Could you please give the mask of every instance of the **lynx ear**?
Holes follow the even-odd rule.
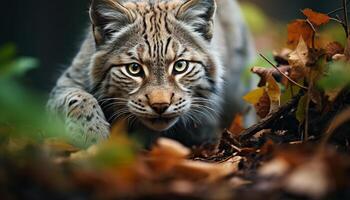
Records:
[[[89,12],[91,21],[93,28],[93,32],[95,39],[97,45],[103,44],[104,42],[108,41],[113,33],[120,31],[123,28],[134,21],[133,13],[129,11],[129,10],[116,0],[92,0]]]
[[[213,25],[214,17],[216,9],[216,1],[214,0],[186,0],[179,8],[179,9],[176,16],[178,20],[182,21],[191,26],[207,40],[209,41],[212,39],[213,31]]]

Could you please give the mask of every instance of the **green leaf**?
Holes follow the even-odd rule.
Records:
[[[306,108],[307,99],[307,95],[304,95],[299,101],[296,113],[296,117],[299,122],[300,123],[301,123],[305,120]]]
[[[318,83],[318,86],[325,90],[343,87],[350,84],[350,67],[349,63],[342,62],[338,61],[339,62],[334,62],[329,64],[328,69],[328,73],[323,78],[322,77]]]
[[[287,89],[286,87],[285,90],[282,95],[281,98],[281,103],[282,105],[290,101],[293,97],[299,93],[300,89],[300,87],[292,84],[290,84]]]
[[[32,58],[28,57],[22,57],[15,60],[5,63],[0,69],[0,78],[4,78],[17,76],[21,76],[23,75],[30,70],[37,67],[39,63],[37,59]]]

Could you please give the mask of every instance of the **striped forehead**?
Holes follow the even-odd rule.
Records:
[[[181,46],[174,38],[172,30],[175,19],[175,14],[178,4],[176,4],[177,0],[171,1],[151,1],[129,2],[124,5],[131,10],[133,10],[136,17],[137,33],[140,37],[137,44],[132,48],[129,47],[128,55],[138,59],[145,64],[154,64],[159,63],[165,64],[169,60],[174,59],[178,51],[181,51]]]

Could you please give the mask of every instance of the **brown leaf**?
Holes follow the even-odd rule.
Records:
[[[149,158],[147,158],[150,165],[154,170],[154,171],[163,172],[167,172],[174,168],[175,164],[176,165],[184,159],[190,154],[190,150],[186,147],[176,141],[169,139],[164,138],[160,138],[157,142],[158,143],[154,146],[149,154]]]
[[[270,101],[271,101],[270,106],[270,112],[272,112],[277,109],[280,105],[281,91],[279,86],[276,81],[271,74],[267,77],[267,91]]]
[[[308,62],[309,54],[309,49],[305,42],[305,40],[301,37],[300,36],[298,44],[295,50],[289,54],[289,60],[288,58],[289,64],[293,67],[297,67],[295,66],[302,67],[306,67]]]
[[[338,88],[329,89],[325,91],[325,94],[329,102],[334,102],[337,98],[343,89],[342,87],[338,87]]]
[[[338,42],[331,42],[330,44],[329,42],[325,48],[325,52],[327,60],[332,60],[333,56],[337,54],[343,54],[344,50],[344,47]]]
[[[256,74],[260,77],[260,81],[258,85],[260,87],[261,87],[265,86],[267,81],[267,77],[271,74],[276,78],[280,78],[282,76],[279,71],[274,68],[257,67],[253,67],[251,70],[251,72]],[[280,66],[279,69],[281,72],[287,75],[288,75],[289,69],[290,71],[290,66],[286,65],[282,65],[284,66]]]
[[[57,152],[61,152],[72,153],[76,152],[80,150],[79,148],[73,146],[66,141],[65,141],[61,139],[55,138],[49,138],[51,139],[46,139],[44,142],[44,146],[48,147],[49,149]]]
[[[168,176],[175,176],[173,177],[189,180],[202,180],[213,181],[235,172],[238,170],[238,164],[242,158],[238,157],[235,157],[232,159],[222,163],[210,163],[199,161],[195,161],[187,159],[190,152],[190,150],[179,143],[175,141],[169,139],[161,138],[157,143],[157,144],[145,158],[144,158],[157,176],[161,174]]]
[[[229,132],[235,136],[238,136],[244,129],[243,120],[243,116],[241,114],[237,114],[231,124],[229,129],[228,130]]]
[[[330,21],[330,17],[327,15],[322,13],[316,12],[311,9],[305,9],[304,8],[303,13],[313,25],[320,26],[326,24]]]
[[[173,158],[186,158],[190,153],[190,149],[189,149],[178,142],[170,139],[164,138],[160,138],[157,142],[156,146],[154,147],[150,153],[150,155],[155,156],[165,156]]]
[[[214,181],[224,177],[230,174],[234,173],[238,171],[238,166],[242,158],[238,156],[222,163],[209,163],[205,162],[188,160],[184,160],[174,167],[175,174],[179,174],[189,179],[194,179],[198,180],[201,179],[205,179],[208,181]]]
[[[300,37],[302,37],[306,43],[308,47],[312,47],[312,46],[314,31],[310,25],[306,20],[302,20],[298,19],[300,20],[296,20],[289,24],[288,25],[287,29],[288,31],[288,38],[287,42],[289,46],[293,48],[297,46],[300,40]]]
[[[255,107],[257,114],[260,118],[264,118],[269,114],[270,110],[270,99],[268,93],[265,91],[261,97],[260,97],[258,102],[255,106]]]
[[[278,64],[279,65],[286,65],[290,64],[288,62],[289,55],[292,51],[292,50],[288,48],[284,48],[279,52],[274,51],[273,54],[275,60]]]
[[[289,56],[289,64],[291,65],[290,76],[293,80],[297,81],[304,78],[308,73],[308,71],[309,69],[305,67],[308,65],[309,59],[309,50],[303,38],[301,37],[297,46],[295,50]]]
[[[266,177],[279,177],[283,176],[289,171],[290,167],[290,165],[285,159],[277,157],[277,158],[274,159],[264,164],[258,171],[259,175]]]
[[[312,160],[303,164],[295,169],[286,179],[284,184],[287,190],[295,194],[306,195],[310,197],[315,199],[319,199],[328,193],[332,188],[330,180],[327,173],[327,166],[325,162],[320,159],[316,158]]]

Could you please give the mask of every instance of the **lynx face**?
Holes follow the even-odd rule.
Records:
[[[221,67],[209,46],[212,35],[213,18],[215,11],[215,0],[209,0],[148,0],[140,1],[94,0],[90,10],[93,27],[93,34],[96,44],[96,53],[92,59],[91,70],[91,76],[94,83],[95,94],[108,117],[110,122],[120,118],[126,118],[130,121],[140,122],[149,128],[156,131],[166,131],[179,122],[195,124],[204,123],[208,120],[215,120],[218,109],[217,105],[221,89]]]

